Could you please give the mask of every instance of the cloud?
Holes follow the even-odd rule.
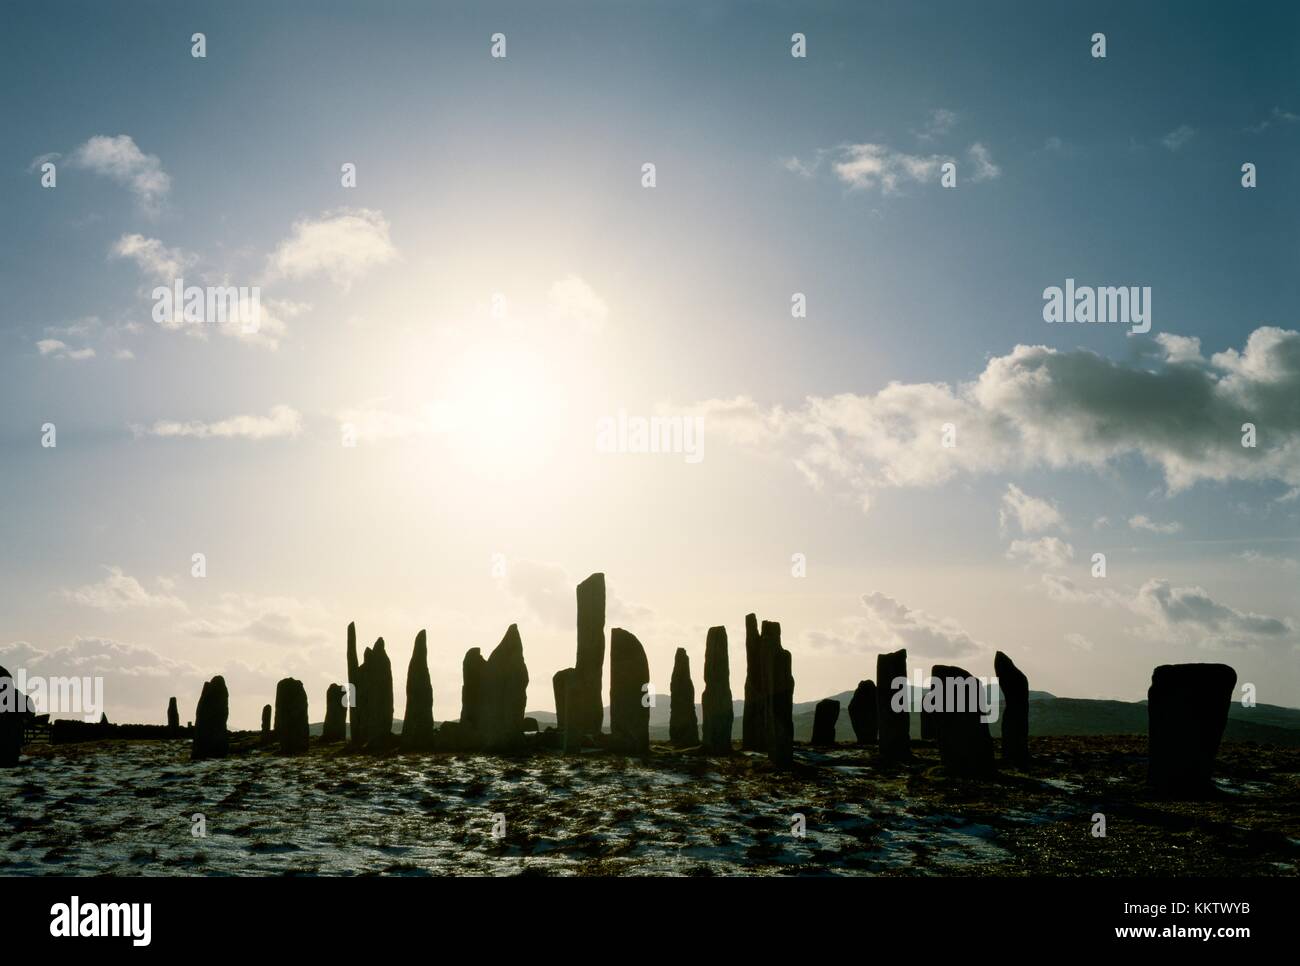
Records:
[[[1150,532],[1160,534],[1172,534],[1180,532],[1183,528],[1182,524],[1177,521],[1163,524],[1152,521],[1145,514],[1136,514],[1127,521],[1130,529]]]
[[[1265,554],[1255,550],[1246,550],[1232,555],[1233,559],[1249,564],[1281,568],[1287,570],[1295,570],[1300,567],[1300,560],[1293,558]]]
[[[908,154],[894,150],[883,144],[848,144],[838,151],[838,159],[832,162],[833,171],[839,180],[856,190],[870,190],[878,188],[885,194],[895,194],[902,182],[937,182],[941,166],[944,162],[952,160],[949,156],[935,154],[926,156]]]
[[[381,211],[341,208],[324,213],[318,218],[305,218],[294,223],[291,236],[281,242],[268,259],[267,270],[271,278],[299,279],[324,274],[343,290],[373,268],[395,259],[398,253],[389,238],[390,228]]]
[[[971,175],[971,181],[978,182],[996,179],[1001,173],[1000,167],[993,162],[990,152],[982,143],[976,142],[969,147],[967,153],[975,173]]]
[[[1294,113],[1275,106],[1267,117],[1262,121],[1247,128],[1248,132],[1259,134],[1276,125],[1293,124],[1300,120],[1300,116]]]
[[[332,636],[324,629],[329,617],[318,605],[304,603],[289,597],[259,597],[237,594],[223,594],[214,614],[182,623],[177,627],[178,632],[199,638],[217,640],[241,640],[295,647],[327,643]]]
[[[1002,496],[999,518],[1000,526],[1005,530],[1009,522],[1014,521],[1024,533],[1039,532],[1054,528],[1064,528],[1063,518],[1055,506],[1048,501],[1030,496],[1013,484],[1008,484],[1006,492]]]
[[[115,612],[133,608],[149,608],[172,607],[184,609],[184,603],[176,596],[166,593],[152,594],[136,579],[124,573],[120,566],[106,566],[109,575],[101,582],[62,592],[64,598],[80,605],[110,612]]]
[[[197,257],[176,248],[169,248],[160,240],[146,237],[137,233],[123,234],[114,244],[110,251],[111,257],[131,260],[145,276],[152,281],[171,284],[174,280],[183,276],[185,271],[196,263]],[[172,325],[178,326],[179,322]]]
[[[1014,540],[1007,550],[1007,558],[1011,560],[1020,560],[1041,568],[1050,569],[1063,569],[1074,558],[1074,549],[1072,545],[1056,537],[1045,537],[1034,540]]]
[[[59,359],[82,360],[94,357],[96,353],[94,349],[90,347],[71,349],[67,344],[60,340],[47,338],[36,341],[36,346],[41,356],[51,356]]]
[[[892,383],[875,393],[808,397],[797,408],[764,407],[748,397],[704,400],[689,410],[705,417],[711,433],[737,444],[784,455],[814,488],[844,490],[865,508],[874,489],[936,486],[963,474],[1078,468],[1103,469],[1133,455],[1160,469],[1170,494],[1204,481],[1278,482],[1300,488],[1300,332],[1262,326],[1250,335],[1243,350],[1228,349],[1195,366],[1164,360],[1150,369],[1113,361],[1086,350],[1017,345],[1009,354],[992,358],[974,380],[954,386],[944,383]],[[1259,426],[1261,443],[1257,448],[1241,447],[1241,426],[1248,421]],[[943,446],[945,423],[956,429],[955,446]]]
[[[132,424],[131,429],[137,437],[147,435],[160,437],[221,438],[240,438],[257,440],[298,436],[302,430],[302,418],[300,413],[286,405],[275,405],[267,416],[241,415],[210,423],[199,421],[184,422],[160,420],[148,427]]]
[[[1090,652],[1095,649],[1092,641],[1082,634],[1078,633],[1069,633],[1065,635],[1065,641],[1073,647],[1081,651]]]
[[[930,141],[940,138],[949,133],[958,121],[957,113],[947,109],[939,108],[931,111],[927,120],[923,127],[912,132],[921,141]]]
[[[1286,641],[1294,636],[1296,628],[1292,621],[1238,610],[1214,600],[1201,587],[1174,587],[1167,580],[1154,578],[1145,582],[1139,590],[1133,605],[1134,611],[1146,617],[1151,623],[1146,636],[1165,635],[1209,647],[1216,646],[1240,647],[1254,644]]]
[[[158,214],[171,188],[171,178],[163,169],[158,156],[143,153],[129,135],[108,136],[96,135],[72,152],[68,162],[74,167],[83,168],[108,177],[129,189],[135,196],[140,207],[148,214]]]
[[[570,274],[552,285],[548,293],[548,306],[553,318],[574,323],[593,334],[598,333],[603,329],[609,314],[608,306],[586,282],[576,275]]]
[[[1196,133],[1195,129],[1184,124],[1162,137],[1161,142],[1164,147],[1173,152],[1177,151],[1189,143]]]
[[[949,618],[941,618],[908,607],[896,599],[879,592],[873,592],[860,598],[866,613],[860,616],[856,615],[841,621],[839,627],[831,631],[812,630],[805,633],[805,639],[812,648],[836,650],[849,653],[871,653],[907,648],[910,657],[954,658],[981,652],[986,648],[968,634],[957,622]]]

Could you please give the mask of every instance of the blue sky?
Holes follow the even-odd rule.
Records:
[[[1300,459],[1296,335],[1300,13],[1287,4],[550,4],[126,4],[6,10],[0,61],[5,226],[0,325],[0,495],[13,510],[0,519],[0,661],[103,668],[110,706],[141,717],[178,690],[185,708],[203,676],[226,671],[248,724],[285,673],[305,678],[312,696],[342,674],[342,627],[355,618],[363,638],[385,634],[400,674],[416,630],[428,626],[437,716],[455,716],[460,656],[519,622],[533,675],[529,707],[550,707],[550,675],[572,659],[572,583],[603,568],[619,601],[609,619],[640,634],[665,685],[676,645],[701,662],[705,627],[725,622],[737,640],[747,610],[785,625],[801,701],[848,689],[872,672],[875,651],[906,645],[921,665],[952,660],[988,675],[994,648],[1008,650],[1042,689],[1084,696],[1140,697],[1157,662],[1225,659],[1271,703],[1300,705],[1296,666]],[[260,285],[274,323],[252,339],[154,324],[149,289],[179,266],[189,283]],[[592,452],[593,423],[616,411],[703,415],[706,458]],[[1151,287],[1153,329],[1043,323],[1042,291],[1069,278],[1085,285]],[[1228,437],[1244,412],[1258,419],[1260,446],[1247,452]],[[41,188],[38,159],[56,154],[57,188]],[[939,424],[957,422],[957,450],[935,448]],[[429,407],[458,415],[454,432],[437,429]],[[957,164],[957,187],[940,187],[938,165]],[[357,448],[340,446],[341,424],[361,427]],[[1090,577],[1092,553],[1107,553],[1109,576]],[[1242,163],[1257,165],[1259,187],[1241,187]],[[807,35],[807,58],[790,57],[792,33]],[[39,446],[44,422],[57,424],[57,448]],[[191,577],[192,553],[207,554],[208,576]],[[207,57],[191,57],[192,32],[206,33]],[[357,165],[357,187],[340,186],[342,163]],[[790,316],[794,292],[807,295],[807,318]],[[1096,31],[1106,33],[1107,57],[1089,56]],[[806,554],[807,577],[791,577],[792,554]],[[507,36],[506,58],[489,56],[496,31]]]

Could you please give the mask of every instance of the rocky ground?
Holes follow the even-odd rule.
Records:
[[[825,752],[798,745],[794,772],[775,773],[761,756],[738,753],[722,760],[657,745],[645,761],[596,751],[570,756],[547,752],[518,759],[448,754],[370,758],[315,744],[305,756],[285,759],[242,741],[226,760],[190,763],[184,741],[112,741],[28,748],[22,768],[0,772],[0,874],[233,875],[625,874],[746,875],[1296,875],[1300,868],[1300,750],[1228,743],[1219,755],[1218,794],[1207,802],[1158,801],[1144,786],[1146,740],[1138,737],[1034,738],[1035,764],[1023,771],[1006,770],[990,783],[956,781],[945,777],[932,745],[916,742],[917,761],[909,767],[882,767],[873,750],[846,746]],[[1096,812],[1106,816],[1106,837],[1092,836]],[[203,815],[206,836],[194,837],[195,815]],[[799,814],[806,824],[804,835],[795,834]]]

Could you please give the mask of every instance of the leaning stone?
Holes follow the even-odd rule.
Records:
[[[194,732],[191,759],[224,758],[228,752],[228,741],[227,724],[229,708],[229,697],[224,677],[217,676],[204,684],[196,710]]]
[[[649,707],[643,701],[647,693],[645,687],[649,682],[648,662],[642,645],[634,635],[620,628],[612,628],[610,634],[610,747],[629,754],[647,754],[649,750]]]
[[[1180,796],[1205,796],[1214,790],[1212,771],[1225,728],[1237,678],[1235,670],[1226,664],[1194,664],[1164,665],[1155,668],[1148,694],[1149,752],[1148,782],[1160,792]]]
[[[1006,702],[1001,710],[1001,743],[1003,760],[1021,766],[1029,761],[1028,740],[1029,729],[1028,678],[1007,655],[999,651],[995,653],[994,667],[1000,693]]]
[[[680,748],[696,746],[700,744],[698,719],[695,706],[695,691],[690,672],[689,658],[685,648],[678,648],[675,653],[674,665],[670,682],[670,740],[674,746]]]
[[[709,629],[707,633],[704,672],[704,690],[702,695],[703,729],[702,743],[705,751],[711,754],[729,754],[732,750],[732,733],[734,721],[734,709],[730,685],[727,637],[725,627],[718,626]]]
[[[839,700],[827,698],[820,701],[815,705],[813,731],[811,743],[815,746],[828,747],[834,746],[836,726],[841,708]]]
[[[859,683],[849,704],[848,713],[858,745],[872,744],[876,743],[876,686],[872,680],[864,680]]]

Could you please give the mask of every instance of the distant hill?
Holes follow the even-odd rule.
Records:
[[[1030,691],[1030,734],[1036,736],[1146,735],[1147,731],[1146,700],[1134,702],[1057,697],[1047,692]],[[1264,704],[1245,709],[1235,701],[1230,707],[1225,740],[1251,741],[1288,747],[1300,747],[1300,710]],[[667,740],[669,736],[670,701],[668,695],[659,695],[650,715],[650,735],[653,740]],[[796,703],[793,707],[795,740],[810,741],[816,701]],[[836,737],[844,742],[853,739],[847,710],[852,691],[831,695],[842,704]],[[733,739],[740,740],[742,733],[744,700],[735,700],[734,705]],[[542,730],[557,723],[555,713],[546,711],[528,711],[527,716],[536,718]],[[911,715],[911,735],[920,737],[919,714]],[[990,724],[991,733],[998,738],[1001,730],[1000,720]],[[310,725],[312,735],[321,734],[322,723]],[[394,719],[394,732],[401,732],[402,719]],[[702,721],[702,708],[696,704],[697,717]],[[609,708],[605,707],[605,723],[608,728]]]

